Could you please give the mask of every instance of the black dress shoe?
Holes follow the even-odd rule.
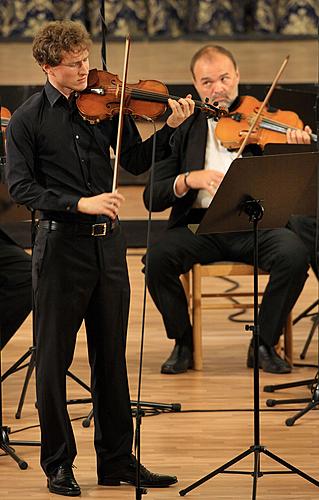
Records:
[[[177,374],[185,372],[193,366],[193,362],[192,351],[190,347],[186,345],[180,345],[176,344],[172,352],[167,360],[163,364],[161,368],[161,373],[166,374]]]
[[[135,457],[131,455],[129,464],[115,472],[110,474],[99,474],[98,479],[98,484],[104,486],[119,486],[121,482],[128,483],[136,486],[137,461]],[[150,487],[158,487],[156,488],[167,487],[176,483],[177,483],[177,477],[173,476],[158,474],[152,472],[147,469],[141,463],[140,472],[140,486],[145,488]]]
[[[291,372],[291,366],[283,359],[278,355],[274,347],[264,346],[266,345],[259,345],[259,368],[261,368],[266,372],[278,374],[285,374]],[[254,350],[252,342],[249,347],[247,359],[247,368],[253,368],[254,364]]]
[[[47,481],[47,485],[51,493],[68,496],[78,496],[81,494],[81,490],[73,475],[72,466],[68,464],[62,464],[56,469],[54,473],[48,475]]]

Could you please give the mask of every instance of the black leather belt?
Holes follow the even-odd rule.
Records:
[[[106,237],[110,235],[119,223],[118,218],[113,222],[110,218],[107,222],[91,224],[85,223],[59,222],[51,220],[40,220],[38,223],[38,227],[52,231],[59,231],[70,235],[87,236],[102,237]]]

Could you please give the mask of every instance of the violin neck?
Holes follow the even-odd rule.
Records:
[[[137,89],[131,91],[131,97],[138,100],[148,100],[152,102],[165,103],[167,103],[169,98],[170,99],[178,101],[182,98],[181,97],[172,95],[163,94],[155,92],[144,91]],[[204,102],[198,100],[194,100],[195,104],[195,108],[202,109],[200,110],[205,109],[205,103],[202,103]]]
[[[293,130],[300,130],[296,127],[292,127],[288,126],[285,124],[263,117],[259,125],[262,128],[280,133],[285,134],[289,128]],[[313,133],[310,134],[312,142],[317,142],[317,135]]]
[[[7,118],[1,118],[1,126],[7,127],[6,126],[8,125],[9,121],[9,119]]]

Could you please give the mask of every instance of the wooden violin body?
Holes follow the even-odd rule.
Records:
[[[11,117],[11,112],[5,107],[1,106],[0,108],[1,126],[3,131],[6,126],[7,126]]]
[[[261,104],[256,98],[249,96],[243,96],[241,100],[239,107],[233,112],[226,117],[221,117],[217,124],[215,131],[216,136],[227,149],[238,149],[243,141],[258,110]],[[276,109],[273,111],[267,110],[263,111],[256,124],[249,138],[248,143],[258,144],[262,149],[268,143],[286,143],[286,133],[288,128],[295,129],[303,129],[303,122],[295,112]],[[314,135],[313,140],[317,140]]]
[[[6,128],[8,124],[11,117],[11,112],[6,108],[2,106],[1,105],[0,110],[1,127],[0,148],[0,160],[2,164],[4,162],[5,154],[6,131]]]
[[[81,115],[85,119],[94,124],[102,120],[110,118],[119,113],[122,87],[122,83],[118,76],[103,70],[92,69],[89,73],[87,89],[80,93],[76,100],[76,104]],[[168,89],[162,82],[155,80],[140,80],[135,84],[125,84],[124,107],[124,113],[133,115],[135,117],[147,117],[152,119],[156,119],[163,115],[167,108],[168,99],[180,100],[180,97],[169,95]],[[210,104],[195,100],[195,106],[210,115],[218,118],[227,114],[226,110],[220,109]]]
[[[94,69],[89,72],[88,86],[87,90],[80,94],[76,101],[80,114],[86,119],[94,123],[104,119],[111,118],[119,112],[122,83],[117,75],[101,70]],[[126,84],[125,101],[125,113],[137,116],[142,116],[146,114],[152,118],[157,118],[165,113],[167,105],[164,96],[168,96],[168,90],[165,85],[158,81],[154,80],[150,80],[144,81],[140,80],[137,84]],[[160,95],[159,102],[154,102],[154,93]],[[149,94],[152,100],[148,101],[147,100]],[[146,108],[145,101],[147,101],[147,109]]]

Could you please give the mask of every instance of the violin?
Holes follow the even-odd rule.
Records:
[[[122,83],[118,76],[103,70],[92,69],[89,72],[87,88],[79,94],[76,100],[77,107],[81,116],[92,124],[97,123],[102,120],[111,118],[119,112],[122,87]],[[167,108],[167,103],[169,98],[176,100],[181,98],[177,96],[169,95],[168,89],[162,82],[155,80],[140,80],[135,84],[125,84],[124,107],[124,114],[130,114],[135,117],[147,117],[152,119],[156,119],[164,114]],[[227,111],[205,102],[195,100],[195,107],[206,113],[209,116],[217,119],[227,115]]]
[[[11,112],[6,108],[2,106],[0,106],[0,120],[1,124],[0,145],[0,164],[2,167],[5,163],[5,148],[6,132],[6,128],[9,122],[11,116]],[[2,172],[0,172],[0,180],[2,180]]]
[[[219,139],[224,147],[228,149],[239,149],[262,103],[252,96],[242,96],[240,106],[226,116],[221,117],[216,126],[215,132],[217,139]],[[267,143],[286,143],[286,133],[288,128],[298,130],[303,130],[304,123],[295,112],[277,109],[272,110],[265,108],[262,112],[255,125],[248,140],[249,144],[257,144],[263,149]],[[316,142],[318,137],[314,134],[311,134],[312,141]]]
[[[11,116],[11,112],[6,108],[2,106],[1,105],[0,109],[1,127],[3,128],[7,127],[8,124]]]

